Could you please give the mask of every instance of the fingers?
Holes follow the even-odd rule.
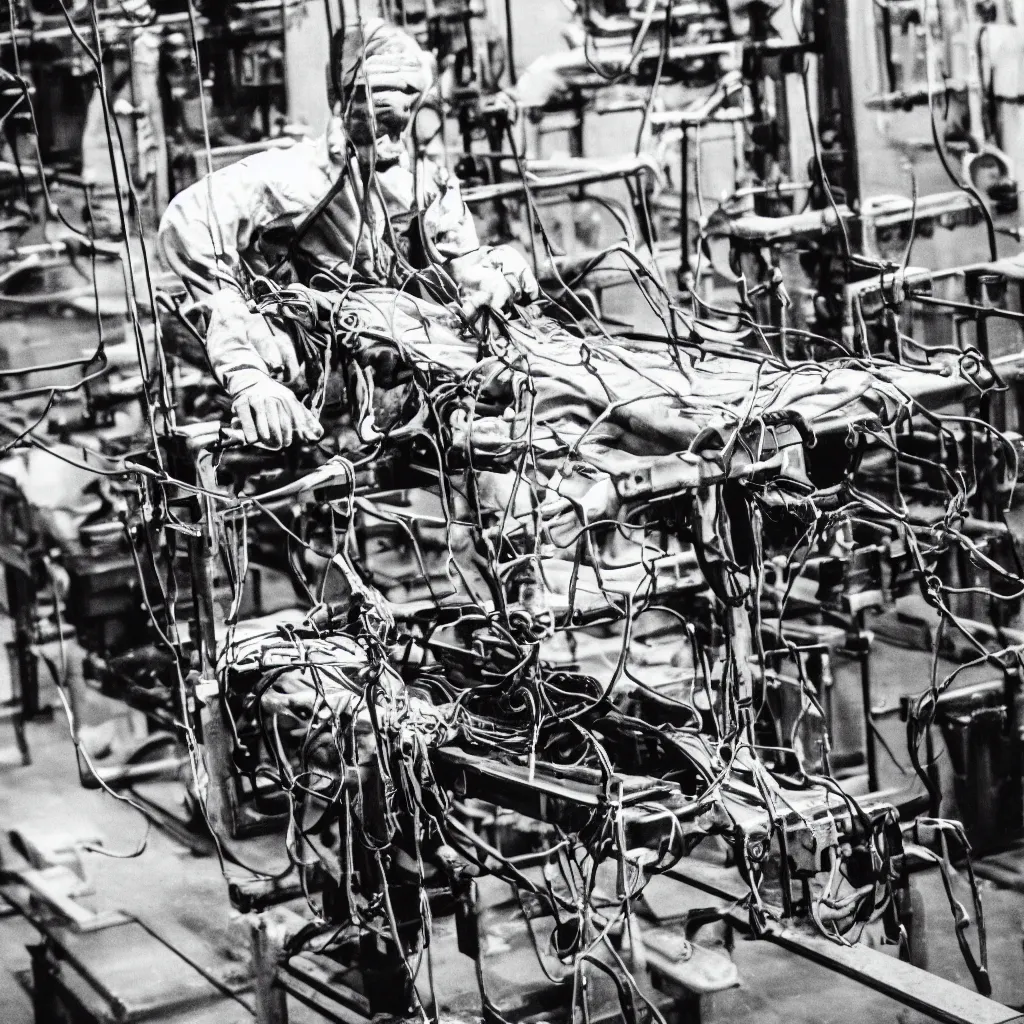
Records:
[[[486,283],[469,294],[463,303],[462,310],[470,321],[482,308],[487,307],[500,312],[506,308],[513,298],[513,287],[499,271],[486,279]]]
[[[265,442],[268,446],[279,450],[282,446],[284,433],[281,422],[281,405],[277,400],[266,402],[265,412],[268,429],[268,435]]]
[[[314,413],[296,401],[297,413],[294,419],[294,425],[299,437],[307,441],[314,441],[323,436],[323,427]]]
[[[282,447],[286,448],[290,447],[294,439],[294,418],[291,413],[291,411],[287,406],[281,405],[278,416],[281,434],[281,443]]]
[[[482,291],[476,291],[466,298],[462,305],[462,310],[467,319],[472,321],[480,309],[487,304],[487,295]]]
[[[246,443],[251,444],[257,444],[260,440],[260,436],[256,425],[247,399],[243,398],[236,402],[234,410],[240,421]]]
[[[507,309],[513,298],[514,294],[514,289],[508,280],[503,275],[496,282],[490,293],[488,304],[493,310],[502,311]]]
[[[539,296],[539,288],[534,272],[524,256],[517,250],[509,246],[498,246],[490,254],[493,264],[499,268],[511,290],[513,299],[518,301],[525,300],[529,302],[535,301]]]
[[[511,274],[505,273],[505,279],[509,287],[512,300],[519,301],[534,302],[539,296],[539,288],[533,274],[528,269],[522,272]]]
[[[277,407],[278,420],[281,430],[281,444],[285,447],[290,446],[296,438],[305,441],[314,441],[323,436],[323,428],[315,414],[304,406],[293,397],[279,399]]]
[[[265,444],[269,444],[272,439],[267,413],[268,402],[266,398],[258,398],[250,399],[250,407],[252,410],[258,436],[260,441]]]
[[[248,393],[239,397],[234,404],[234,411],[240,422],[246,443],[263,445],[274,449],[287,448],[298,439],[307,442],[317,441],[323,434],[323,428],[315,414],[304,406],[290,393],[278,385],[273,386],[281,390],[270,393]]]

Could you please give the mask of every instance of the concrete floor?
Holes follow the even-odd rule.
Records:
[[[34,764],[26,768],[9,764],[0,770],[0,822],[4,831],[25,827],[58,836],[97,836],[106,850],[122,856],[136,851],[144,840],[146,849],[134,859],[115,859],[95,853],[82,853],[88,879],[95,885],[95,895],[82,901],[97,910],[128,908],[198,963],[211,967],[221,965],[232,920],[226,889],[215,860],[197,860],[155,829],[147,832],[146,821],[132,808],[97,792],[87,792],[80,787],[66,723],[59,711],[51,724],[29,727]],[[5,1024],[26,1024],[33,1019],[29,999],[14,975],[29,966],[25,943],[38,941],[37,933],[19,917],[0,921],[0,1020]],[[234,1018],[226,1018],[222,1024],[234,1024]],[[238,1019],[249,1020],[244,1011]]]

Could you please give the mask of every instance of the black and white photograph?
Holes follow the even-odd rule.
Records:
[[[0,1024],[1024,1024],[1024,0],[0,0]]]

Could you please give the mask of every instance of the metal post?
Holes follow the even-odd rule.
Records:
[[[679,178],[680,200],[680,222],[679,227],[680,249],[680,263],[677,282],[680,292],[690,292],[694,289],[689,258],[690,254],[689,219],[689,133],[688,128],[684,123],[681,127],[680,150],[680,174]]]
[[[984,476],[979,482],[979,513],[991,521],[998,520],[998,501],[995,491],[995,482],[992,476],[994,451],[991,435],[986,434],[981,447],[985,461]],[[974,279],[970,300],[980,307],[991,308],[997,305],[994,297],[1005,283],[1005,279],[999,274],[983,274]],[[1005,407],[1000,397],[985,393],[979,399],[979,418],[1000,430],[1006,429]],[[979,311],[976,315],[976,344],[984,359],[989,360],[991,353],[988,326],[989,313]]]
[[[869,793],[878,791],[877,753],[872,714],[871,639],[871,633],[866,629],[865,612],[862,610],[856,613],[856,633],[854,634],[855,648],[860,665],[861,686],[864,709],[865,745]]]
[[[843,190],[845,203],[852,207],[860,201],[860,177],[857,155],[859,151],[857,144],[856,113],[853,90],[856,77],[853,72],[850,48],[850,29],[851,7],[860,7],[847,0],[816,0],[814,20],[817,50],[823,59],[819,60],[819,110],[831,112],[834,126],[841,136],[840,144],[841,156],[838,179],[831,183]]]
[[[256,914],[251,919],[251,958],[253,973],[257,1024],[288,1024],[287,994],[277,981],[277,974],[283,960],[288,931],[285,924],[265,914]]]
[[[26,722],[40,715],[39,696],[38,664],[33,651],[34,615],[35,595],[30,578],[20,569],[8,565],[5,569],[9,610],[14,620],[15,632],[14,641],[22,717]]]
[[[1022,680],[1021,671],[1015,666],[1004,671],[1004,697],[1006,716],[1004,727],[1007,739],[1009,774],[1007,791],[1012,805],[1003,811],[1007,832],[1018,833],[1024,823],[1024,784],[1021,770],[1023,765],[1021,723]]]
[[[56,1024],[61,1018],[57,999],[56,978],[57,970],[49,955],[48,942],[44,941],[27,947],[31,958],[32,976],[32,995],[34,1019],[37,1024]]]
[[[941,817],[941,784],[932,729],[934,723],[929,723],[925,731],[926,772],[929,780],[929,816],[933,818]]]

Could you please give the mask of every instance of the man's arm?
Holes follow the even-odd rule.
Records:
[[[287,148],[265,150],[214,172],[173,197],[161,221],[159,239],[165,258],[193,295],[212,295],[226,288],[239,293],[245,280],[240,255],[248,250],[257,231],[309,212],[330,187],[333,179],[325,150],[321,155],[319,143],[303,142]]]
[[[194,297],[202,300],[211,313],[205,342],[212,369],[230,395],[248,441],[289,445],[295,433],[311,441],[322,432],[316,419],[274,375],[293,380],[299,369],[292,338],[250,308],[245,293],[245,271],[241,259],[259,230],[306,213],[330,186],[330,177],[312,144],[304,143],[287,150],[268,150],[211,174],[173,198],[160,224],[159,243],[166,261]]]

